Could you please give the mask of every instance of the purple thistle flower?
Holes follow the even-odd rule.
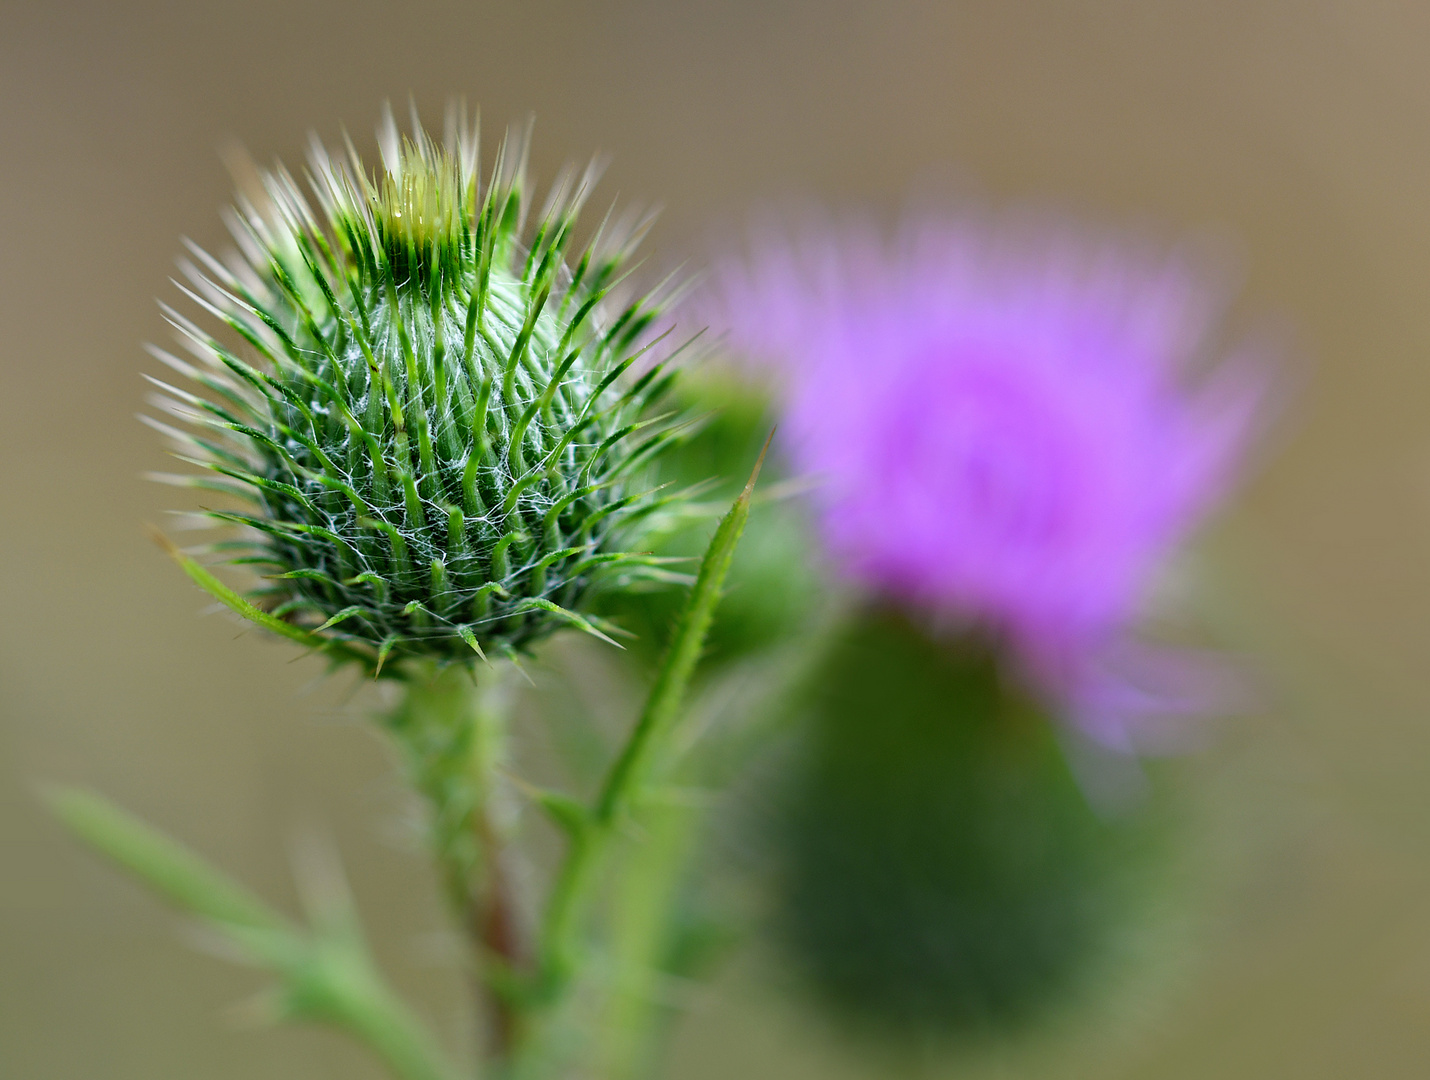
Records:
[[[1024,674],[1058,698],[1072,720],[1104,742],[1123,745],[1156,714],[1189,709],[1190,672],[1164,655],[1136,659],[1128,638],[1154,573],[1170,551],[1226,492],[1253,427],[1262,383],[1245,362],[1204,367],[1218,307],[1182,265],[1063,235],[1034,238],[1021,246],[995,228],[922,219],[888,246],[871,230],[824,231],[801,245],[769,245],[723,274],[722,318],[735,351],[769,365],[785,404],[780,440],[796,469],[820,480],[815,500],[824,540],[842,572],[874,593],[995,634],[1011,645]]]

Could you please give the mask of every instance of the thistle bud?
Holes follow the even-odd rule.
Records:
[[[775,880],[771,928],[790,965],[818,1002],[864,1033],[904,1041],[919,1036],[937,1041],[1017,1034],[1071,1009],[1091,1017],[1123,994],[1146,996],[1164,972],[1163,948],[1172,944],[1182,910],[1173,894],[1178,808],[1160,784],[1138,798],[1093,807],[1068,763],[1048,710],[1003,676],[990,642],[936,637],[896,610],[874,608],[862,612],[840,632],[799,706],[805,722],[796,760],[767,798]]]
[[[479,183],[476,132],[454,108],[440,144],[414,123],[411,138],[401,139],[389,113],[379,131],[383,169],[371,176],[350,143],[342,156],[315,143],[310,154],[309,197],[282,167],[261,174],[228,221],[240,252],[225,264],[194,247],[184,291],[210,325],[165,308],[189,356],[154,355],[201,388],[196,394],[160,382],[159,406],[188,425],[188,432],[158,424],[202,474],[164,479],[237,497],[242,507],[209,509],[205,515],[240,531],[210,551],[263,573],[256,606],[378,668],[389,655],[447,659],[523,649],[563,624],[601,633],[581,611],[602,583],[652,573],[652,559],[631,549],[660,500],[640,485],[640,470],[677,437],[677,427],[648,417],[672,380],[663,361],[633,373],[661,307],[658,293],[618,305],[611,295],[648,220],[603,227],[573,256],[576,217],[596,178],[594,168],[560,177],[539,214],[529,215],[524,138],[503,140],[487,182]]]

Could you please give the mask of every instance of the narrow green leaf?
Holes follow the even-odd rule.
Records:
[[[317,1020],[341,1027],[371,1046],[403,1080],[452,1080],[456,1075],[422,1027],[387,987],[360,938],[349,933],[351,922],[328,929],[319,923],[311,934],[295,926],[194,853],[95,793],[73,788],[55,788],[45,796],[54,812],[75,834],[185,910],[210,921],[246,953],[271,970],[279,978],[285,1018]]]
[[[102,854],[127,869],[179,907],[220,924],[266,930],[292,930],[286,920],[192,852],[99,795],[82,789],[62,787],[49,790],[44,797],[52,810],[70,830]]]
[[[184,570],[193,581],[217,600],[244,618],[268,630],[312,649],[324,652],[337,660],[351,660],[371,668],[373,661],[369,655],[340,642],[319,637],[314,633],[289,623],[257,607],[221,581],[199,563],[182,552],[165,536],[156,529],[151,531],[154,539]]]
[[[573,953],[598,881],[604,851],[621,815],[640,798],[663,742],[677,720],[716,609],[727,572],[747,520],[754,487],[770,442],[768,438],[746,485],[716,529],[676,627],[671,645],[658,671],[644,709],[622,751],[611,768],[590,815],[590,824],[572,843],[552,891],[546,912],[541,968],[549,993],[559,996],[570,982]]]
[[[700,656],[737,545],[748,518],[752,493],[774,432],[770,433],[756,462],[748,482],[718,526],[704,556],[667,653],[658,672],[645,708],[631,737],[609,775],[598,802],[597,815],[604,821],[614,820],[644,779],[656,742],[676,718]]]
[[[221,581],[200,564],[180,551],[166,536],[154,529],[153,538],[184,570],[194,582],[216,599],[243,617],[270,631],[309,647],[320,649],[328,644],[308,631],[274,617],[251,603]]]

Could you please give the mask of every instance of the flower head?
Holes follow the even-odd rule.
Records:
[[[655,503],[639,486],[638,469],[667,443],[670,432],[642,427],[641,416],[670,384],[659,363],[637,378],[626,377],[660,308],[651,296],[622,306],[610,298],[641,227],[600,231],[570,264],[575,221],[595,173],[564,175],[530,225],[522,139],[503,142],[487,185],[479,184],[475,133],[455,110],[440,144],[418,127],[403,141],[389,115],[380,132],[384,168],[371,177],[354,151],[335,157],[315,143],[310,158],[312,202],[282,168],[262,175],[229,222],[241,253],[226,265],[194,248],[200,266],[186,266],[190,298],[214,323],[207,327],[168,310],[190,359],[154,353],[197,386],[195,393],[162,384],[158,405],[190,426],[190,432],[159,425],[203,474],[168,480],[237,497],[243,506],[208,513],[241,533],[213,549],[264,572],[261,607],[379,668],[386,656],[472,657],[485,648],[520,649],[565,623],[595,629],[579,612],[603,578],[642,572],[647,559],[629,548]]]
[[[1024,669],[1071,701],[1107,700],[1106,688],[1087,685],[1092,664],[1134,619],[1156,566],[1225,491],[1247,437],[1257,400],[1243,368],[1227,365],[1196,382],[1193,368],[1207,350],[1214,306],[1182,267],[1083,242],[1050,240],[1020,249],[986,227],[927,220],[913,224],[893,246],[858,231],[828,234],[802,246],[769,246],[725,275],[723,314],[736,350],[771,363],[785,400],[783,443],[797,468],[821,480],[816,499],[825,542],[846,575],[880,595],[992,630],[1013,644]]]

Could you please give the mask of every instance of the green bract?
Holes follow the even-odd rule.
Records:
[[[157,424],[179,442],[180,455],[207,474],[163,479],[238,496],[246,507],[207,510],[208,517],[243,527],[239,536],[209,549],[262,572],[265,585],[251,594],[260,608],[374,668],[390,656],[471,657],[485,649],[517,650],[566,623],[596,631],[580,610],[601,583],[660,573],[653,558],[633,550],[644,522],[663,502],[639,483],[642,467],[677,437],[678,427],[648,415],[671,381],[663,362],[631,377],[661,303],[654,295],[619,304],[610,297],[644,224],[603,228],[569,263],[575,218],[596,176],[569,172],[555,184],[542,213],[528,227],[523,140],[504,140],[486,184],[479,184],[475,133],[454,111],[440,146],[414,123],[413,137],[401,141],[389,114],[380,134],[384,170],[371,178],[351,145],[341,159],[315,145],[310,155],[312,202],[284,169],[266,173],[229,222],[242,254],[226,266],[193,247],[199,266],[186,266],[189,298],[228,329],[213,332],[166,308],[195,364],[155,349],[155,355],[207,391],[195,395],[162,383],[161,407],[190,425],[192,433]]]

